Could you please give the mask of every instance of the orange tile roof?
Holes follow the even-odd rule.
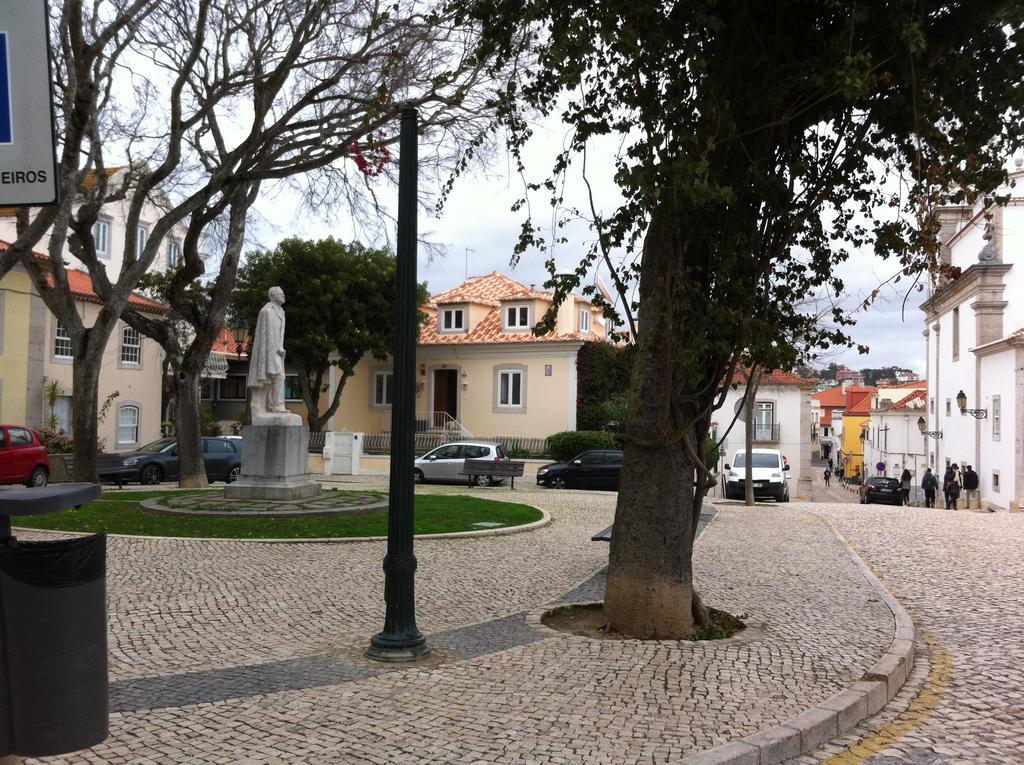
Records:
[[[761,376],[761,385],[813,385],[816,381],[812,379],[804,378],[786,371],[780,370],[773,370]],[[747,380],[747,370],[743,369],[739,369],[734,374],[733,383],[745,384]]]
[[[847,391],[847,404],[845,412],[852,415],[867,415],[870,411],[872,395],[876,392],[876,388],[864,386],[851,386]]]
[[[825,412],[820,418],[819,423],[821,425],[832,425],[832,419],[833,409],[829,408]]]
[[[906,388],[927,388],[927,380],[914,380],[901,383],[883,384],[879,384],[879,388],[889,388],[893,389]]]
[[[420,345],[465,345],[469,344],[579,342],[595,339],[591,333],[550,333],[537,337],[530,331],[504,332],[500,308],[502,300],[552,299],[550,293],[538,292],[498,272],[483,276],[473,277],[461,285],[433,296],[431,304],[426,308],[435,308],[439,305],[470,303],[489,306],[493,309],[467,333],[439,333],[436,320],[432,320],[420,327],[419,340]],[[576,295],[578,301],[590,303]]]
[[[917,411],[923,409],[927,396],[926,390],[918,389],[886,408],[885,411]],[[922,406],[911,406],[911,404],[919,400],[922,402]]]
[[[66,271],[69,289],[72,295],[77,299],[102,305],[104,301],[96,294],[90,274],[69,267]],[[136,292],[132,292],[127,300],[130,304],[144,311],[155,313],[167,313],[167,306]],[[33,251],[32,255],[35,260],[45,261],[49,266],[50,256]],[[11,244],[7,242],[0,239],[0,250],[6,250]],[[48,274],[48,282],[50,286],[54,285],[52,274]]]
[[[237,341],[231,328],[226,327],[221,329],[211,348],[211,352],[237,356],[247,357],[248,351],[249,338],[248,333],[242,341]]]
[[[825,390],[812,394],[812,398],[820,402],[823,407],[842,407],[846,405],[846,396],[841,385],[836,385]]]

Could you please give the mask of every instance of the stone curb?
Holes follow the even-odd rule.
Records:
[[[173,537],[165,536],[114,534],[107,534],[108,538],[139,540],[150,540],[258,544],[323,544],[373,542],[385,542],[389,539],[385,536],[322,538],[280,539],[206,538],[202,537]],[[455,539],[500,536],[537,530],[552,523],[551,515],[543,509],[534,507],[544,516],[539,520],[525,525],[473,531],[415,535],[415,540]],[[94,532],[79,532],[50,529],[12,528],[13,531],[54,534],[65,536],[91,536]]]
[[[830,698],[782,724],[712,749],[684,756],[677,765],[772,765],[811,751],[877,713],[896,695],[908,676],[913,665],[916,628],[909,614],[874,574],[834,525],[819,516],[815,516],[828,526],[840,544],[844,546],[854,563],[894,616],[893,638],[886,652],[860,679]]]

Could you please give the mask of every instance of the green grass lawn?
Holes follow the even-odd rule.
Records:
[[[79,508],[43,516],[24,516],[12,520],[17,527],[57,530],[157,536],[257,539],[266,538],[316,538],[382,536],[387,534],[387,511],[366,515],[301,516],[278,518],[238,517],[190,517],[146,511],[140,504],[142,500],[174,493],[163,490],[138,491],[105,491],[101,498]],[[415,534],[426,534],[477,530],[520,525],[539,520],[543,517],[537,509],[520,504],[480,499],[466,496],[417,495],[415,502]],[[473,525],[482,522],[488,526]]]

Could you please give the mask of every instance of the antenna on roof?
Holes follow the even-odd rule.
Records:
[[[475,254],[477,252],[475,250],[467,247],[465,247],[465,280],[468,281],[468,263],[469,253],[472,252]]]

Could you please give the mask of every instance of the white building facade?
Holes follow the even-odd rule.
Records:
[[[812,435],[811,394],[816,381],[804,379],[786,372],[774,371],[764,375],[758,388],[755,402],[753,444],[754,448],[778,448],[789,464],[790,496],[810,499]],[[740,384],[729,391],[722,406],[713,416],[717,423],[714,433],[719,441],[723,441],[719,462],[719,470],[726,463],[732,463],[735,452],[745,450],[746,427],[744,415],[736,416],[743,404],[747,389],[741,378]]]
[[[1024,172],[1017,171],[1009,176],[1019,184],[1006,207],[950,207],[939,210],[945,269],[922,308],[926,316],[928,378],[926,429],[942,437],[928,437],[928,462],[940,476],[948,464],[972,465],[980,477],[981,506],[994,510],[1018,510],[1024,507],[1024,294],[1024,194],[1019,190],[1024,183]],[[966,407],[962,412],[956,398],[963,391]]]
[[[910,470],[914,487],[919,487],[928,464],[928,439],[922,435],[917,420],[924,415],[926,404],[926,391],[915,392],[895,403],[883,403],[877,408],[872,408],[868,427],[865,433],[864,456],[865,474],[869,476],[882,475],[900,479],[904,469]],[[878,465],[885,465],[879,470]]]

